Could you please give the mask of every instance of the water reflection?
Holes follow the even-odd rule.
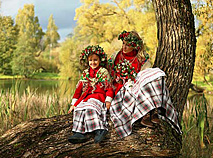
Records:
[[[20,79],[18,80],[14,79],[11,79],[7,80],[0,80],[0,89],[4,91],[8,91],[9,90],[13,92],[15,92],[21,95],[26,91],[30,91],[38,94],[42,94],[47,93],[51,94],[55,93],[65,95],[71,95],[73,92],[75,88],[77,81],[73,80],[72,81],[70,80],[24,80]]]

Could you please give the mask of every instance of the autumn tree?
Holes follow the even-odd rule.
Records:
[[[208,83],[206,76],[208,76],[213,69],[213,25],[212,27],[213,19],[213,14],[212,16],[213,10],[213,2],[210,0],[195,0],[197,1],[193,1],[194,14],[196,15],[196,20],[198,24],[196,31],[197,41],[198,41],[197,45],[196,56],[194,75],[194,79],[197,80],[203,80],[203,81]]]
[[[41,72],[53,72],[58,73],[59,71],[59,50],[60,50],[58,41],[60,38],[60,36],[58,32],[58,28],[55,23],[55,21],[52,14],[51,14],[48,21],[47,31],[42,39],[41,44],[42,48],[38,54],[39,54],[36,59],[38,60],[39,65],[38,69],[39,68]]]
[[[81,39],[85,40],[91,44],[100,44],[109,55],[116,51],[120,49],[121,45],[121,42],[117,40],[118,34],[125,30],[129,31],[134,30],[138,32],[144,39],[145,43],[147,43],[147,47],[149,50],[151,57],[153,56],[157,45],[156,30],[156,24],[154,12],[153,8],[151,3],[147,3],[143,0],[139,1],[121,0],[123,1],[117,0],[113,0],[112,3],[101,3],[96,0],[84,0],[82,6],[76,9],[76,13],[75,20],[77,20],[77,26],[75,31],[75,35]]]
[[[79,78],[80,75],[82,70],[81,69],[79,63],[79,56],[81,52],[81,51],[84,47],[84,44],[79,41],[77,41],[73,38],[75,37],[69,37],[71,38],[67,38],[67,40],[62,44],[60,52],[60,59],[61,63],[60,68],[60,76],[64,77],[65,78],[74,80]]]
[[[12,74],[11,61],[12,61],[13,53],[16,47],[15,47],[17,40],[17,30],[14,24],[12,17],[8,16],[1,16],[0,14],[0,73],[7,74]]]
[[[131,31],[129,30],[134,30],[138,31],[143,38],[146,44],[147,51],[150,55],[152,62],[154,62],[156,47],[157,49],[156,24],[154,10],[151,3],[147,1],[136,1],[122,0],[124,1],[113,0],[112,3],[101,3],[95,0],[82,1],[82,6],[76,9],[76,13],[75,20],[77,20],[77,25],[75,29],[74,35],[74,39],[80,43],[85,46],[91,44],[91,45],[98,44],[102,46],[109,57],[113,53],[121,48],[121,41],[117,41],[118,34],[124,30]],[[76,65],[73,59],[70,64]],[[62,67],[66,67],[63,61],[62,63]],[[80,52],[81,50],[75,51]],[[78,54],[75,55],[78,57]],[[68,69],[65,71],[69,71]]]
[[[26,4],[23,9],[19,9],[18,13],[16,17],[16,24],[18,28],[19,32],[18,31],[19,35],[18,40],[16,47],[17,47],[14,53],[12,64],[13,73],[16,74],[22,75],[26,77],[28,77],[33,74],[36,70],[37,61],[35,58],[37,52],[40,48],[40,42],[43,35],[42,29],[40,26],[38,18],[35,14],[34,9],[34,5],[30,4],[30,5]]]
[[[48,23],[47,30],[44,37],[45,43],[45,45],[49,48],[47,49],[52,49],[56,47],[58,43],[58,40],[60,40],[60,36],[58,32],[56,31],[58,31],[58,27],[56,26],[55,21],[52,14],[51,14],[49,18]]]

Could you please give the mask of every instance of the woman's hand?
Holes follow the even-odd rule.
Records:
[[[75,106],[73,105],[71,105],[70,110],[69,108],[68,114],[72,112],[74,110]]]
[[[111,102],[108,102],[107,100],[106,105],[107,110],[109,110],[111,105]]]

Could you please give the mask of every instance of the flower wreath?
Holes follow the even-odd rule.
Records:
[[[95,46],[91,45],[93,46],[88,46],[83,50],[82,51],[80,57],[80,63],[82,64],[86,64],[88,63],[88,59],[87,59],[90,54],[92,53],[97,54],[100,58],[101,62],[100,63],[101,66],[104,66],[106,64],[107,60],[107,56],[103,49],[103,48],[98,45]]]
[[[134,35],[130,32],[128,32],[124,30],[118,37],[118,40],[122,39],[121,40],[123,41],[124,39],[127,43],[127,45],[132,47],[136,49],[137,50],[141,49],[142,41],[142,40],[138,38],[138,37]]]

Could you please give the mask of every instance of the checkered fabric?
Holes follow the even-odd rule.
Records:
[[[165,115],[164,117],[172,122],[177,129],[175,130],[180,131],[180,129],[178,123],[178,114],[174,107],[173,106],[167,89],[165,85],[165,82],[162,82],[162,77],[160,77],[143,86],[139,86],[140,90],[138,91],[138,95],[136,96],[128,89],[127,89],[123,86],[117,94],[113,100],[111,106],[110,111],[110,115],[111,119],[118,134],[121,138],[127,136],[131,134],[132,130],[133,123],[144,116],[149,112],[154,109],[161,108],[165,109]],[[163,105],[162,102],[162,86],[163,88]]]
[[[74,132],[85,133],[94,131],[98,129],[104,129],[108,130],[107,127],[108,124],[106,119],[106,115],[107,109],[105,106],[105,104],[96,99],[90,99],[86,102],[83,102],[79,103],[77,107],[75,108],[73,116],[73,126],[72,131]]]

